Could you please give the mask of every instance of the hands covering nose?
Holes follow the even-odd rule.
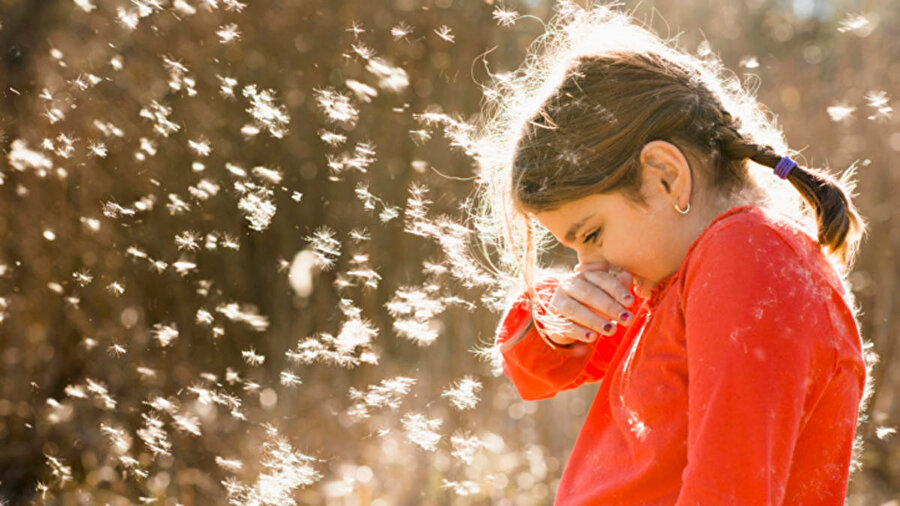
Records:
[[[615,333],[617,324],[629,325],[635,316],[626,308],[634,303],[634,298],[629,289],[633,282],[632,274],[620,269],[612,268],[605,260],[576,266],[573,273],[560,279],[559,287],[549,301],[548,309],[557,315],[566,318],[569,322],[561,332],[546,335],[554,342],[561,345],[567,345],[577,341],[591,343],[600,335],[608,336]]]

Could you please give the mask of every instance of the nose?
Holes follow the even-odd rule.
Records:
[[[582,266],[590,264],[594,264],[598,265],[601,269],[608,269],[610,266],[606,260],[601,257],[594,255],[584,255],[578,252],[577,256],[578,260],[578,265]]]

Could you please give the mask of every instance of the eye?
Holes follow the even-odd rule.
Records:
[[[584,243],[593,242],[595,242],[596,238],[598,237],[599,233],[602,229],[602,227],[595,230],[584,238]]]

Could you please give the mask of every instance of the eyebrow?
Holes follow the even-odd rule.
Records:
[[[574,241],[576,233],[580,227],[584,225],[589,219],[593,218],[597,214],[592,214],[585,217],[578,222],[572,225],[566,234],[565,238],[568,242]]]

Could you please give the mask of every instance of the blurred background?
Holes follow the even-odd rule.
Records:
[[[480,111],[481,87],[492,75],[513,70],[556,8],[551,0],[383,0],[362,2],[313,0],[0,0],[0,148],[0,504],[550,504],[567,456],[597,388],[592,384],[541,402],[521,402],[490,350],[503,296],[471,251],[476,243],[465,220],[477,169],[456,142]],[[900,505],[900,399],[898,260],[900,221],[894,193],[899,184],[900,125],[892,107],[900,90],[900,5],[892,0],[647,0],[621,3],[667,38],[679,34],[679,46],[693,53],[711,48],[769,107],[806,164],[840,171],[859,163],[858,206],[871,223],[851,280],[862,307],[862,334],[880,357],[862,439],[861,467],[851,473],[848,505]]]

